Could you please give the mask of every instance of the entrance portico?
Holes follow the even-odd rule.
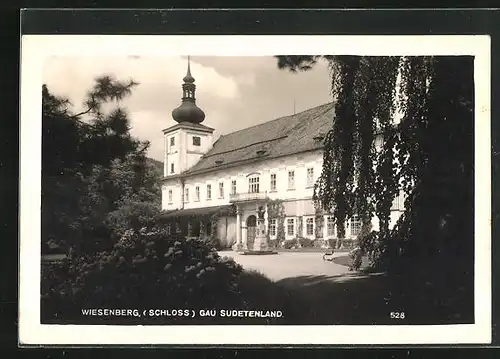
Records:
[[[257,233],[259,218],[264,224],[264,231],[261,235],[266,236],[268,232],[267,199],[268,201],[267,193],[244,193],[242,194],[234,194],[230,195],[230,200],[236,207],[236,242],[233,248],[236,251],[242,251],[253,250],[253,246]]]

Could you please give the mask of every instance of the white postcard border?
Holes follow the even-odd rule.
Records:
[[[20,178],[20,221],[19,338],[20,345],[60,344],[65,345],[120,344],[174,344],[183,345],[206,344],[361,344],[479,344],[491,342],[491,195],[490,70],[490,37],[485,35],[414,36],[175,36],[26,35],[22,37],[21,58]],[[40,263],[41,243],[40,239],[41,177],[41,89],[44,60],[52,56],[148,56],[167,57],[187,54],[201,56],[255,56],[283,54],[292,55],[318,54],[363,55],[475,55],[475,282],[475,324],[465,325],[388,326],[380,325],[352,326],[239,326],[235,325],[219,326],[108,326],[40,325]]]

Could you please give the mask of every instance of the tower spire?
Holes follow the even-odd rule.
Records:
[[[188,63],[186,76],[183,79],[183,80],[185,83],[189,83],[191,84],[195,82],[195,79],[192,77],[190,67],[190,57],[188,54]]]
[[[180,123],[181,122],[200,123],[204,120],[205,116],[204,112],[196,106],[196,100],[195,95],[196,85],[194,84],[195,80],[191,74],[190,63],[190,56],[188,56],[187,73],[183,79],[184,83],[182,85],[183,94],[182,99],[182,104],[177,108],[173,110],[172,115],[174,120]]]

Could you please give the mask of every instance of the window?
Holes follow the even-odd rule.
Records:
[[[328,216],[327,219],[327,236],[329,237],[331,237],[335,236],[335,232],[334,217],[332,216]]]
[[[307,187],[312,187],[314,183],[314,168],[308,168],[307,171]]]
[[[206,188],[207,192],[207,200],[210,200],[211,198],[211,185],[209,184],[208,183]]]
[[[173,173],[174,173],[174,163],[171,163],[171,167],[170,165],[171,169],[170,172]]]
[[[295,222],[294,218],[288,218],[287,221],[287,235],[289,236],[293,236],[295,233]]]
[[[196,186],[195,189],[195,201],[200,201],[200,190],[199,186]]]
[[[175,146],[175,137],[170,137],[170,144],[171,148],[173,146]]]
[[[306,235],[309,236],[313,236],[314,234],[314,218],[307,218],[306,221]]]
[[[169,223],[166,227],[166,234],[169,235],[171,234],[171,226]]]
[[[173,194],[172,190],[168,190],[168,202],[171,203],[173,202]]]
[[[193,144],[193,146],[201,146],[201,138],[197,136],[193,136],[192,140]]]
[[[276,191],[276,174],[272,173],[274,174],[271,174],[270,181],[270,190],[272,191]]]
[[[259,177],[255,177],[257,176],[253,177],[250,177],[249,180],[249,193],[259,193]]]
[[[270,219],[269,222],[269,233],[271,237],[276,237],[277,233],[277,220],[275,219]]]
[[[288,189],[294,189],[295,187],[295,177],[294,172],[293,170],[288,172]]]
[[[184,202],[189,202],[189,188],[186,188],[185,191],[185,195]]]
[[[236,180],[232,180],[231,187],[231,192],[232,194],[236,194]]]
[[[350,230],[351,236],[353,236],[354,237],[359,235],[361,231],[361,221],[360,221],[358,216],[356,215],[350,219]]]
[[[391,210],[403,210],[404,208],[404,198],[402,193],[399,194],[399,195],[394,198],[392,205]]]
[[[222,198],[220,199],[224,198],[224,184],[225,183],[221,182],[219,184],[219,198]]]

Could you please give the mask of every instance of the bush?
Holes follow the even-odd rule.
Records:
[[[237,286],[237,279],[243,268],[231,259],[221,257],[212,248],[197,240],[185,240],[168,236],[164,230],[128,230],[110,252],[105,252],[92,256],[71,255],[62,265],[45,268],[42,286],[42,310],[46,321],[55,317],[81,321],[81,308],[190,308],[194,309],[228,307],[238,307],[242,305]]]
[[[285,241],[281,242],[281,247],[285,249],[296,249],[300,248],[300,244],[298,240],[299,239],[294,238],[289,240],[283,240]]]
[[[299,243],[301,247],[306,248],[312,248],[314,245],[314,240],[312,240],[308,238],[300,237],[298,240]]]
[[[277,239],[268,239],[268,244],[269,248],[273,248],[273,249],[277,247],[278,243]]]

